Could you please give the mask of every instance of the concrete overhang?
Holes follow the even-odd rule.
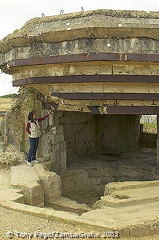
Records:
[[[158,64],[159,60],[159,53],[158,49],[159,41],[159,12],[128,11],[112,10],[96,10],[48,17],[36,18],[30,20],[19,30],[17,30],[0,41],[0,67],[4,73],[13,74],[13,86],[30,86],[35,88],[44,93],[48,98],[51,103],[56,104],[58,110],[92,112],[92,109],[103,107],[105,108],[114,106],[118,108],[122,107],[126,112],[129,107],[137,108],[133,111],[127,111],[131,113],[142,112],[147,108],[146,112],[157,112],[159,104],[158,96],[159,92],[159,68]],[[143,108],[140,112],[138,107]],[[114,115],[119,111],[115,110]],[[108,111],[103,112],[103,114],[108,113]]]
[[[115,38],[118,37],[122,38],[133,37],[142,37],[146,38],[159,39],[159,12],[130,11],[112,10],[97,10],[93,11],[83,12],[61,15],[48,17],[36,18],[30,20],[19,30],[15,30],[12,35],[11,33],[0,42],[0,51],[5,52],[15,47],[20,47],[27,46],[34,43],[41,42],[60,42],[69,40],[73,40],[79,38],[96,38],[111,37]]]

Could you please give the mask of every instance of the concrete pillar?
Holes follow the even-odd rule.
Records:
[[[157,131],[158,135],[157,139],[157,143],[156,156],[157,165],[159,165],[159,113],[157,116]]]

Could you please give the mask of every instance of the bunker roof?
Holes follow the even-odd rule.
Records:
[[[6,52],[11,49],[15,47],[22,46],[27,46],[39,42],[58,42],[76,39],[81,38],[85,38],[120,37],[124,38],[129,37],[143,37],[148,38],[159,39],[159,12],[132,11],[114,10],[96,10],[92,11],[84,11],[75,13],[58,15],[56,16],[49,16],[38,18],[34,18],[25,23],[25,24],[20,30],[16,30],[11,34],[7,35],[5,38],[0,41],[0,52]]]

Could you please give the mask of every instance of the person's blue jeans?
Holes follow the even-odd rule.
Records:
[[[30,162],[36,160],[36,153],[38,146],[39,138],[30,138],[29,136],[30,148],[28,152],[28,162]]]

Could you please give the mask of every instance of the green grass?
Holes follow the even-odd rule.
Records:
[[[0,97],[1,98],[16,98],[17,96],[17,94],[9,94],[1,96]]]
[[[157,124],[155,123],[142,123],[143,125],[143,131],[146,132],[153,133],[157,133]]]

